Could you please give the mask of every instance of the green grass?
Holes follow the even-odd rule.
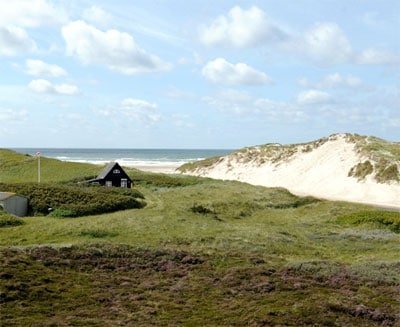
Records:
[[[355,224],[353,225],[371,224],[376,226],[379,228],[388,228],[396,233],[400,233],[400,212],[379,211],[375,210],[376,211],[364,211],[356,212],[351,214],[347,214],[338,218],[338,221],[342,223]]]
[[[31,156],[18,153],[10,150],[0,149],[0,183],[37,182],[38,178],[37,173],[37,158]],[[67,181],[73,179],[81,179],[85,177],[93,177],[97,175],[101,169],[97,166],[88,164],[78,163],[69,163],[53,159],[42,157],[41,160],[41,182],[50,182]]]
[[[145,208],[69,219],[50,217],[23,217],[24,225],[0,228],[0,296],[1,324],[9,326],[34,325],[128,325],[187,326],[210,325],[268,325],[373,326],[382,325],[393,326],[400,323],[400,294],[398,290],[400,283],[400,235],[393,227],[399,214],[357,204],[298,197],[284,189],[258,187],[243,183],[181,176],[154,174],[127,170],[148,203]]]

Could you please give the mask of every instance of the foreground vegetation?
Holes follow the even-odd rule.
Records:
[[[111,212],[128,209],[141,208],[145,206],[145,202],[141,200],[145,197],[139,192],[135,190],[114,188],[92,187],[84,184],[80,185],[55,185],[27,183],[10,184],[0,183],[0,188],[2,191],[13,192],[28,198],[30,215],[48,215],[56,217],[74,217]]]
[[[29,325],[59,326],[150,325],[298,325],[394,326],[400,324],[400,233],[395,227],[400,219],[400,214],[354,204],[296,197],[284,189],[271,189],[235,182],[225,182],[193,177],[160,175],[129,170],[138,190],[144,195],[147,204],[145,208],[83,217],[60,219],[48,216],[22,218],[24,225],[0,227],[0,325],[14,326]],[[75,165],[68,174],[74,178]]]

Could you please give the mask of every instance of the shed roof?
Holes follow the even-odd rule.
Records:
[[[9,192],[0,192],[0,201],[6,200],[7,199],[16,195],[15,193]]]

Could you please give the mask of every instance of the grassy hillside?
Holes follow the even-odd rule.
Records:
[[[202,325],[261,325],[394,326],[400,324],[400,253],[400,235],[396,226],[400,220],[400,213],[389,213],[366,206],[298,197],[283,189],[271,189],[240,183],[181,176],[168,176],[129,170],[139,190],[146,198],[147,206],[139,210],[128,210],[107,214],[74,218],[36,217],[23,218],[24,225],[0,227],[0,324],[9,326],[36,325],[84,326],[125,325],[193,326]]]
[[[37,158],[31,156],[18,153],[10,150],[0,149],[0,182],[5,183],[32,182],[36,182],[38,178],[37,162]],[[87,176],[96,176],[101,168],[94,165],[79,163],[69,163],[50,158],[42,157],[41,160],[41,182],[54,182],[70,180],[76,178],[78,179]]]

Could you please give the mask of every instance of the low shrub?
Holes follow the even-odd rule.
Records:
[[[348,174],[349,177],[354,177],[358,179],[358,180],[362,180],[366,178],[366,176],[370,175],[374,170],[373,166],[369,160],[366,161],[362,163],[359,163],[350,169],[349,173]]]
[[[91,229],[89,230],[85,230],[80,232],[80,236],[85,236],[93,238],[98,238],[113,237],[118,235],[118,233],[108,231],[104,230],[96,229]]]
[[[376,180],[380,183],[390,182],[393,181],[398,182],[400,181],[398,168],[396,164],[392,164],[386,167],[384,165],[380,166],[377,166]]]
[[[0,210],[0,228],[5,227],[10,227],[19,226],[25,224],[25,222],[20,218],[15,217],[4,212]]]
[[[121,191],[116,189],[108,190],[103,187],[87,187],[63,185],[37,184],[0,184],[0,189],[17,193],[27,197],[29,201],[29,211],[31,215],[48,215],[51,211],[51,215],[57,217],[72,217],[97,214],[135,208],[142,208],[146,203],[142,201],[143,195],[139,192],[129,190]]]
[[[198,204],[194,204],[190,209],[193,213],[204,214],[202,215],[211,214],[216,214],[215,210],[208,207],[204,205]]]
[[[393,232],[400,233],[400,213],[398,212],[372,210],[374,211],[362,211],[353,213],[339,217],[338,220],[339,222],[357,225],[366,224],[374,224],[380,227],[386,227],[393,231]]]
[[[301,197],[294,196],[291,200],[283,202],[272,203],[272,204],[267,205],[268,208],[279,209],[285,209],[296,208],[307,205],[315,203],[322,201],[318,199],[311,196]]]

